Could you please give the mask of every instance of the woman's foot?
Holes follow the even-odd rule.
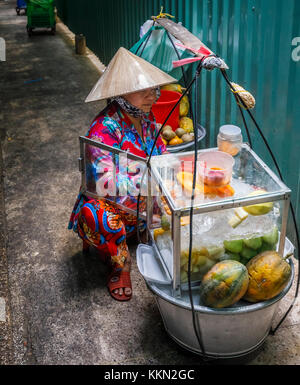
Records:
[[[130,276],[131,261],[128,257],[125,262],[122,270],[120,271],[113,270],[108,279],[108,288],[110,293],[114,299],[121,301],[126,301],[131,299],[132,295],[132,288]]]
[[[127,297],[132,295],[132,291],[131,286],[129,287],[120,287],[119,289],[115,289],[114,292],[114,293],[119,295],[120,296],[124,295],[122,294],[124,293]],[[131,260],[126,260],[126,261],[122,270],[122,272],[126,272],[130,273],[131,267]]]

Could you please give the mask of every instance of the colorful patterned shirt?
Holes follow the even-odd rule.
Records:
[[[122,166],[122,163],[117,161],[114,174],[114,165],[111,154],[94,146],[86,145],[86,172],[87,190],[111,200],[113,195],[116,195],[116,202],[136,210],[137,198],[139,190],[141,178],[145,165],[141,162],[128,160],[126,165]],[[141,124],[144,140],[141,137],[128,117],[115,101],[102,110],[93,121],[86,135],[85,136],[94,140],[139,156],[143,158],[149,157],[158,130],[156,124],[152,111],[142,118]],[[78,196],[70,219],[69,228],[77,227],[74,218],[79,211],[86,200],[81,191]],[[166,148],[160,136],[159,136],[152,154],[153,156],[163,154],[166,150]],[[116,194],[109,194],[113,189]],[[124,196],[123,191],[129,192]],[[104,192],[106,188],[108,193]]]

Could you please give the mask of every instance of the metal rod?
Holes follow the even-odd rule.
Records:
[[[79,138],[81,143],[81,141],[91,145],[99,148],[105,151],[107,151],[111,152],[115,154],[126,154],[126,155],[129,159],[134,160],[140,161],[144,163],[147,163],[147,158],[143,158],[139,156],[132,154],[128,152],[115,147],[110,146],[106,144],[102,143],[86,137],[80,136]]]
[[[173,249],[173,296],[176,297],[181,297],[181,292],[180,283],[181,279],[180,272],[180,268],[181,246],[181,233],[180,216],[176,213],[172,213],[172,227]]]
[[[284,204],[282,218],[282,223],[280,233],[281,231],[280,237],[279,248],[278,252],[281,256],[283,259],[284,255],[284,250],[286,234],[287,224],[289,210],[290,204],[290,196],[287,196],[285,200],[284,199]]]

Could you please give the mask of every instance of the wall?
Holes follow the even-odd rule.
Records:
[[[89,0],[56,0],[59,17],[65,22],[74,33],[83,33],[86,37],[88,47],[96,53],[106,66],[120,45],[129,48],[139,39],[139,27],[153,15],[157,15],[162,5],[165,12],[172,14],[177,22],[181,21],[186,28],[197,36],[209,47],[223,58],[229,66],[228,76],[234,81],[242,85],[255,96],[257,104],[253,113],[270,145],[282,172],[284,181],[292,190],[292,200],[297,216],[298,223],[300,223],[300,108],[299,92],[300,88],[300,61],[292,61],[292,52],[296,48],[292,46],[292,39],[300,36],[300,0],[222,0],[113,0],[109,1]],[[219,125],[226,123],[236,123],[242,127],[242,121],[236,104],[218,70],[201,74],[199,113],[201,124],[207,128],[206,146],[215,146]],[[272,160],[254,125],[247,117],[254,149],[263,160],[275,171]],[[289,225],[289,236],[294,240],[292,225]],[[243,130],[244,139],[248,138]]]

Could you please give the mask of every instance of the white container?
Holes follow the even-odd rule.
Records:
[[[232,174],[232,170],[235,162],[232,156],[221,151],[213,151],[215,150],[202,153],[198,156],[198,170],[197,174],[198,180],[206,185],[213,186],[223,186],[229,184],[231,180]]]
[[[237,155],[240,151],[243,140],[241,132],[241,130],[238,126],[230,125],[224,125],[220,127],[218,136],[217,137],[217,143],[219,151],[222,151],[227,153],[233,156]]]

